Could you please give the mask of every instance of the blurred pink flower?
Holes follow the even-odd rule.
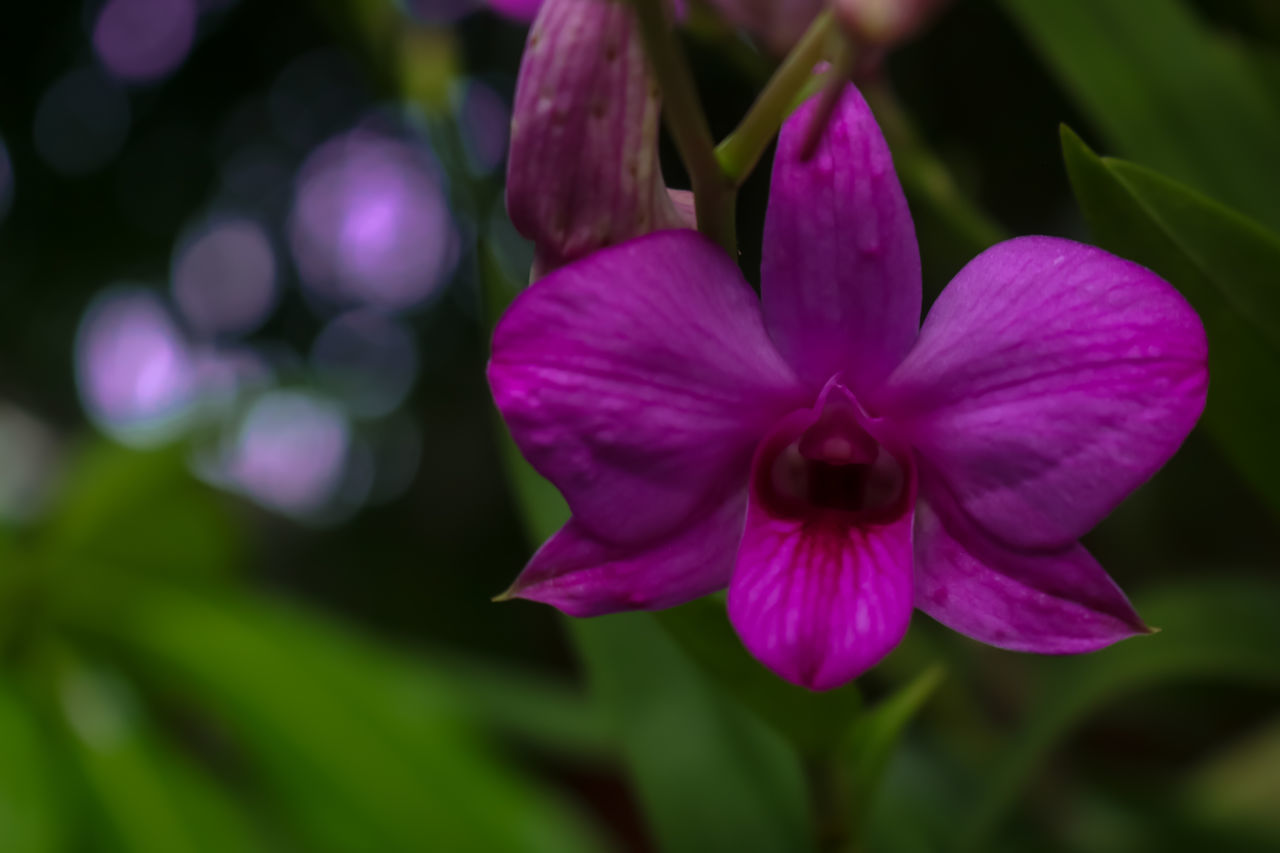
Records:
[[[950,0],[833,0],[833,7],[842,24],[858,44],[867,47],[888,48],[906,41],[915,35],[949,4]]]
[[[763,238],[762,298],[757,299],[731,258],[693,231],[666,231],[592,253],[549,274],[519,297],[495,331],[489,377],[495,401],[524,455],[567,497],[573,519],[538,551],[509,592],[580,616],[675,605],[729,585],[728,616],[748,649],[783,678],[816,690],[837,687],[867,670],[899,643],[915,606],[961,633],[1002,648],[1052,653],[1088,652],[1145,630],[1126,597],[1077,540],[1174,454],[1202,411],[1207,386],[1206,343],[1200,319],[1175,290],[1151,272],[1100,250],[1061,239],[1031,236],[999,244],[970,262],[943,292],[920,328],[920,263],[913,224],[884,139],[860,94],[848,86],[811,158],[799,157],[814,105],[801,108],[782,128]]]

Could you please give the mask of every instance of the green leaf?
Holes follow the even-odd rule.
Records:
[[[57,689],[71,744],[71,751],[78,763],[92,805],[107,833],[94,847],[118,850],[124,853],[219,853],[230,850],[250,852],[266,850],[266,842],[243,809],[210,779],[179,756],[164,749],[149,726],[131,689],[116,674],[68,661],[60,670]]]
[[[1270,837],[1272,843],[1280,843],[1280,815],[1274,805],[1280,801],[1280,775],[1275,771],[1280,765],[1280,719],[1274,719],[1258,730],[1248,734],[1212,758],[1194,772],[1187,784],[1181,809],[1215,825],[1247,826]]]
[[[39,530],[41,545],[49,562],[73,566],[90,557],[94,565],[133,573],[204,578],[228,576],[241,562],[241,542],[220,498],[191,475],[179,448],[145,451],[128,449],[102,439],[87,443],[73,458],[60,500]]]
[[[454,696],[462,714],[494,731],[563,758],[572,757],[595,761],[612,757],[612,746],[607,725],[598,707],[580,689],[528,670],[495,665],[470,658],[433,656],[426,662],[444,690]]]
[[[1203,423],[1237,469],[1274,510],[1280,511],[1280,455],[1274,451],[1275,424],[1280,423],[1280,355],[1275,336],[1280,327],[1275,282],[1266,277],[1280,266],[1280,252],[1275,237],[1248,220],[1139,166],[1097,157],[1072,131],[1062,128],[1064,156],[1076,198],[1099,245],[1151,268],[1175,285],[1199,312],[1209,339],[1211,387]]]
[[[934,665],[924,671],[912,681],[859,717],[840,749],[848,766],[851,794],[849,821],[856,828],[860,828],[872,807],[883,776],[909,724],[918,714],[942,682],[944,672],[941,666]]]
[[[68,848],[68,830],[74,825],[66,813],[67,804],[61,781],[66,769],[49,743],[48,735],[34,710],[13,684],[0,678],[0,762],[0,850],[31,853],[61,853]]]
[[[280,606],[231,598],[156,591],[135,596],[129,608],[102,629],[128,653],[155,687],[182,698],[227,731],[307,842],[307,850],[587,851],[597,849],[593,834],[553,795],[522,778],[514,768],[498,760],[468,722],[444,680],[439,681],[318,620]]]
[[[988,850],[990,836],[1055,744],[1099,708],[1135,692],[1164,684],[1200,678],[1212,678],[1280,688],[1280,621],[1274,617],[1280,605],[1280,584],[1255,580],[1210,582],[1202,579],[1172,585],[1137,602],[1147,621],[1164,629],[1160,634],[1130,640],[1089,656],[1045,660],[1042,665],[1044,677],[1024,723],[995,761],[992,776],[959,833],[962,850]]]
[[[571,627],[595,691],[614,722],[632,780],[660,850],[672,853],[805,851],[811,848],[804,780],[798,759],[779,736],[707,681],[702,672],[687,659],[649,613],[632,613],[571,622]]]
[[[1182,0],[1003,0],[1002,5],[1037,47],[1052,70],[1116,150],[1219,199],[1273,227],[1280,228],[1280,111],[1250,62],[1200,23]]]
[[[814,755],[829,749],[847,733],[862,704],[859,691],[853,683],[829,692],[817,693],[788,683],[764,667],[745,650],[729,622],[723,603],[715,597],[707,597],[679,607],[657,613],[655,617],[688,656],[709,676],[786,738],[804,755]]]

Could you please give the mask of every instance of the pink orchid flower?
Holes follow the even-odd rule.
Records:
[[[566,496],[573,518],[535,554],[509,594],[548,603],[576,617],[673,606],[728,586],[728,615],[747,649],[782,677],[813,689],[834,688],[865,672],[900,642],[915,607],[963,634],[1001,648],[1048,653],[1084,653],[1146,630],[1124,595],[1077,540],[1173,455],[1202,412],[1207,386],[1207,344],[1199,317],[1173,288],[1148,270],[1092,247],[1050,237],[1027,237],[998,244],[967,264],[939,297],[921,328],[920,262],[913,224],[884,139],[862,97],[849,86],[809,161],[799,157],[813,104],[798,110],[780,133],[764,233],[761,299],[746,284],[732,259],[694,231],[663,231],[594,252],[547,275],[519,297],[495,330],[489,378],[495,401],[523,454]]]

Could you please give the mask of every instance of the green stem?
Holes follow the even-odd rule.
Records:
[[[698,98],[686,57],[677,43],[665,13],[662,0],[632,0],[646,52],[663,96],[665,121],[690,177],[694,196],[698,229],[719,244],[736,259],[736,240],[734,220],[736,189],[724,176],[717,161],[710,129]]]
[[[794,108],[797,97],[811,80],[814,67],[823,58],[834,22],[834,14],[828,9],[818,16],[779,67],[738,126],[715,150],[715,155],[723,172],[735,186],[740,186],[750,174],[786,118]]]
[[[814,822],[814,844],[819,853],[846,853],[851,847],[851,837],[846,805],[849,800],[848,786],[839,763],[830,759],[821,759],[808,762],[806,767],[811,797],[811,805]]]
[[[799,159],[806,162],[812,155],[824,133],[841,95],[844,91],[853,70],[854,58],[851,45],[843,41],[837,47],[836,56],[823,77],[817,103],[807,119],[808,123],[799,151]]]

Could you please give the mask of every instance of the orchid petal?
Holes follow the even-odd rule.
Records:
[[[857,677],[887,655],[905,635],[912,610],[911,551],[911,514],[888,525],[864,528],[806,524],[799,520],[770,518],[754,505],[748,512],[746,527],[729,589],[728,607],[730,619],[748,651],[782,678],[814,690],[833,689]]]
[[[1176,451],[1202,412],[1207,386],[1207,344],[1198,315],[1172,287],[1148,270],[1095,248],[1056,238],[1030,237],[1004,242],[983,253],[963,269],[937,300],[912,351],[871,401],[875,412],[894,421],[955,497],[962,511],[1008,545],[1026,548],[1057,548],[1069,546],[1150,476]]]
[[[1090,652],[1135,635],[1149,632],[1116,583],[1078,542],[1050,552],[1020,552],[1009,549],[957,515],[947,513],[947,520],[924,500],[917,507],[915,527],[915,606],[949,628],[986,644],[1015,651],[1061,654]]]
[[[746,496],[744,490],[725,501],[700,520],[683,527],[664,539],[638,546],[619,546],[600,541],[572,520],[541,547],[514,584],[508,595],[547,603],[572,616],[583,617],[637,609],[659,609],[679,605],[725,587],[733,568],[735,550],[742,532]]]
[[[889,653],[906,633],[912,609],[912,499],[915,473],[909,473],[903,514],[885,523],[851,523],[847,514],[814,508],[810,513],[784,513],[771,504],[763,484],[769,481],[771,464],[780,448],[820,433],[831,417],[840,416],[845,388],[828,386],[816,407],[791,413],[778,422],[758,447],[753,463],[752,484],[745,528],[729,588],[728,615],[747,649],[774,672],[791,682],[816,690],[832,689],[853,679]]]
[[[514,226],[535,244],[538,271],[548,271],[591,252],[655,230],[686,225],[667,195],[658,160],[659,98],[629,4],[607,0],[547,0],[535,19],[521,63],[514,102],[507,179],[507,207]]]
[[[520,295],[496,328],[488,374],[495,401],[524,456],[565,495],[577,523],[593,536],[612,543],[633,543],[664,536],[700,513],[730,482],[745,483],[754,444],[779,415],[796,407],[799,382],[768,340],[754,295],[730,257],[696,231],[665,231],[600,251],[548,275]]]
[[[783,126],[777,147],[763,238],[762,279],[763,310],[771,336],[802,377],[819,386],[838,371],[856,393],[863,394],[889,374],[911,348],[919,326],[922,292],[920,259],[912,220],[885,141],[866,102],[853,86],[847,86],[808,160],[804,148],[818,105],[813,101],[797,110]]]

